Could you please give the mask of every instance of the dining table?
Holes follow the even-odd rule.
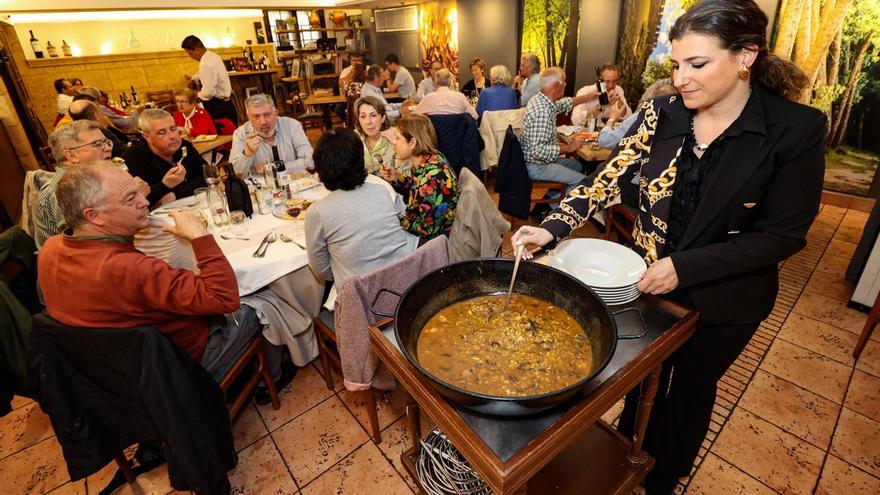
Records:
[[[149,214],[150,226],[135,237],[135,246],[146,254],[166,259],[172,266],[198,271],[190,245],[175,236],[161,230],[170,210],[201,211],[203,218],[208,218],[208,228],[234,271],[242,304],[253,306],[265,325],[263,335],[271,344],[288,346],[294,365],[303,366],[317,357],[318,350],[311,322],[319,313],[324,292],[324,281],[315,276],[308,265],[304,223],[309,210],[303,210],[296,219],[282,219],[284,207],[280,205],[273,214],[259,214],[255,200],[253,214],[244,221],[244,233],[234,235],[228,227],[219,228],[214,225],[207,209],[202,209],[193,196],[167,203]],[[313,202],[325,197],[330,192],[314,179],[305,179],[310,186],[294,192],[295,197]],[[263,257],[255,257],[254,253],[269,233],[275,233],[276,241],[269,244]]]
[[[303,104],[307,106],[315,106],[320,107],[325,128],[328,130],[332,129],[332,110],[333,106],[346,103],[346,96],[342,94],[327,94],[313,93],[303,100]],[[384,95],[386,99],[391,98],[400,98],[399,92],[386,92]]]
[[[422,443],[421,413],[428,418],[458,451],[476,475],[496,494],[584,493],[587,489],[591,493],[629,495],[652,468],[654,461],[642,448],[643,437],[658,386],[661,364],[693,335],[699,313],[655,296],[643,295],[634,301],[616,308],[628,310],[629,315],[616,316],[618,332],[641,337],[619,341],[610,363],[570,401],[546,411],[528,416],[495,416],[479,413],[450,401],[439,393],[432,380],[415,368],[400,350],[391,319],[384,319],[369,328],[371,347],[380,361],[393,375],[407,396],[406,416],[412,445],[401,454],[401,463],[418,486],[418,493],[428,493],[419,480],[419,456],[425,455]],[[639,404],[633,438],[626,437],[600,418],[630,391],[640,386]]]
[[[205,139],[199,140],[195,138],[191,140],[193,145],[200,154],[203,154],[211,151],[232,141],[233,137],[232,135],[218,135],[211,139]]]

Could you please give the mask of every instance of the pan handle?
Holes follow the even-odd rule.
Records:
[[[630,307],[611,313],[613,317],[631,311],[636,312],[642,324],[642,329],[639,333],[627,335],[618,335],[618,339],[624,340],[644,338],[647,334],[647,326],[646,322],[642,313],[638,308],[634,307]]]
[[[382,312],[375,309],[375,307],[379,299],[383,292],[389,293],[395,296],[399,299],[402,298],[402,294],[401,294],[390,289],[382,288],[376,294],[370,306],[370,311],[376,316],[393,318],[395,314],[391,313]]]

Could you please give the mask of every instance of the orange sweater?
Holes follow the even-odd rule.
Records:
[[[137,250],[131,242],[104,240],[80,240],[59,234],[46,241],[38,257],[39,284],[50,316],[68,326],[94,328],[127,328],[141,326],[155,326],[180,346],[197,362],[201,361],[208,336],[208,315],[234,312],[240,305],[237,284],[233,270],[211,234],[192,240],[192,247],[202,275],[196,276],[193,272],[174,268],[158,258],[150,257]]]

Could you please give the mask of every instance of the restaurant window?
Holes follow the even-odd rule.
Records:
[[[309,21],[309,12],[307,11],[301,10],[296,12],[296,17],[298,26],[301,32],[301,38],[304,48],[311,43],[316,43],[317,40],[321,38],[321,31],[313,31]]]

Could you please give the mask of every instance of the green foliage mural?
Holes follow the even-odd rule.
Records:
[[[522,53],[530,52],[537,54],[542,63],[542,67],[557,66],[565,68],[567,79],[573,81],[576,68],[576,58],[580,16],[580,0],[523,0]]]

